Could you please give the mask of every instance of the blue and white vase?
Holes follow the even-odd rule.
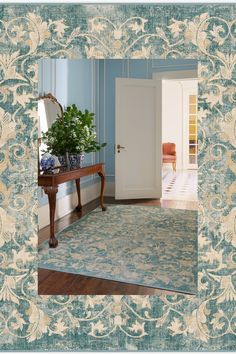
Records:
[[[53,157],[55,161],[54,166],[53,173],[59,173],[60,171],[60,169],[61,165],[57,156],[53,155],[51,156]],[[57,167],[59,168],[56,168]]]
[[[55,165],[55,159],[51,154],[47,153],[45,153],[42,157],[40,163],[41,167],[43,171],[51,170]]]
[[[82,165],[82,163],[84,159],[84,154],[80,153],[81,154],[69,154],[69,159],[70,167],[74,168],[79,167],[83,166]]]
[[[67,165],[66,162],[66,156],[65,155],[62,155],[58,156],[58,159],[61,165],[62,166],[66,166]]]
[[[66,153],[67,154],[58,156],[58,159],[61,165],[63,166],[67,166],[71,168],[77,168],[82,166],[82,163],[85,157],[86,156],[82,153],[78,154]]]

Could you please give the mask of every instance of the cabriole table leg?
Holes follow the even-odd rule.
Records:
[[[102,211],[106,211],[107,208],[106,207],[103,202],[103,198],[105,183],[105,175],[103,171],[99,171],[101,172],[98,172],[99,177],[100,175],[101,181],[101,186],[100,199],[100,203],[102,210]]]
[[[82,209],[81,199],[80,188],[80,178],[79,178],[75,180],[76,184],[77,193],[78,197],[78,204],[76,208],[76,210],[80,212]]]
[[[56,248],[58,244],[58,240],[55,237],[54,229],[54,225],[55,221],[54,220],[55,216],[56,204],[56,194],[58,190],[58,186],[46,186],[48,187],[43,187],[44,192],[48,195],[49,204],[50,216],[50,235],[49,244],[50,248]]]

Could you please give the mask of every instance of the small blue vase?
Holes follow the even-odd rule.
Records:
[[[55,160],[53,156],[48,153],[45,153],[42,157],[40,163],[41,166],[43,171],[50,170],[55,166]]]
[[[84,158],[84,154],[80,153],[82,154],[69,154],[69,157],[70,167],[74,168],[78,167],[77,168],[82,166],[82,162]]]
[[[58,156],[58,159],[61,165],[62,166],[66,166],[67,165],[66,162],[66,156],[65,155],[62,155]]]

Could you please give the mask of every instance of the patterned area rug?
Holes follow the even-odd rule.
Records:
[[[60,245],[55,249],[49,249],[47,241],[39,246],[39,268],[50,269],[58,271],[89,276],[135,284],[151,287],[172,290],[194,294],[197,290],[197,211],[159,208],[159,207],[127,205],[109,205],[107,211],[103,212],[98,208],[72,224],[57,235]]]

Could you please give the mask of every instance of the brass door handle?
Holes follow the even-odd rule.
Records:
[[[120,149],[125,149],[125,147],[120,145],[119,143],[117,146],[117,152],[120,153]]]

